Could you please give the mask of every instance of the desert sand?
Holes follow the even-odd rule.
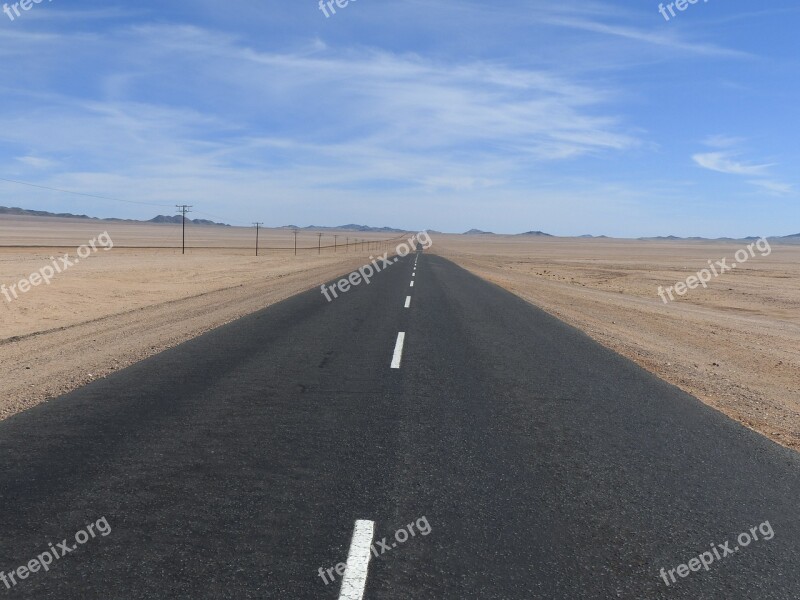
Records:
[[[299,232],[299,255],[294,256],[292,231],[267,229],[261,231],[262,256],[254,257],[254,229],[187,226],[187,255],[180,255],[181,226],[105,222],[101,221],[1,216],[0,231],[0,284],[17,282],[64,253],[75,254],[77,247],[107,231],[115,246],[109,251],[99,248],[83,261],[10,302],[0,295],[0,361],[3,373],[0,418],[5,418],[230,321],[328,281],[368,262],[369,248],[332,248],[334,232],[340,245],[348,238],[384,240],[394,235],[325,231],[320,253],[315,232]],[[501,236],[435,235],[431,252],[438,253],[586,332],[591,337],[747,426],[790,448],[800,449],[800,297],[800,246],[773,245],[770,256],[757,254],[739,267],[712,280],[708,289],[696,288],[666,305],[658,295],[658,286],[673,286],[717,259],[730,258],[743,246],[737,243],[548,238]]]
[[[53,277],[49,285],[42,283],[8,300],[0,294],[0,364],[2,368],[2,394],[0,398],[0,418],[5,418],[242,316],[319,285],[369,262],[369,254],[378,254],[377,248],[325,247],[334,243],[333,232],[323,234],[321,253],[317,248],[320,240],[314,232],[301,232],[298,236],[299,255],[294,256],[292,231],[262,229],[259,242],[264,243],[259,257],[254,256],[255,231],[245,228],[187,226],[187,244],[194,247],[181,256],[181,226],[117,223],[81,220],[2,216],[0,220],[0,241],[13,247],[0,247],[0,284],[14,284],[67,253],[74,260],[77,248],[107,231],[115,247],[106,251],[96,242],[97,251]],[[382,240],[397,234],[357,234],[341,232],[339,244],[350,238]],[[280,250],[262,250],[265,245]]]
[[[598,341],[747,426],[790,448],[800,449],[800,255],[800,246],[773,244],[771,255],[750,257],[747,262],[713,280],[707,289],[698,287],[666,305],[658,295],[658,286],[673,286],[716,260],[728,257],[728,265],[743,243],[547,238],[480,235],[438,235],[432,250],[580,329]]]

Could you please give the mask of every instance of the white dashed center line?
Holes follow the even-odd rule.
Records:
[[[411,281],[410,283],[410,287],[414,287],[414,281]]]
[[[353,535],[340,592],[339,600],[363,600],[368,571],[368,566],[370,558],[370,549],[374,534],[375,522],[367,520],[356,520]]]
[[[410,306],[411,300],[411,296],[407,296],[405,303],[405,308],[409,308]]]
[[[398,369],[400,368],[403,350],[405,336],[405,332],[399,332],[398,335],[391,364],[391,369]]]

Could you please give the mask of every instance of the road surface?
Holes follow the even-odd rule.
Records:
[[[329,303],[317,289],[277,304],[0,423],[0,568],[11,586],[0,583],[1,597],[38,599],[352,599],[532,599],[651,598],[800,599],[800,462],[797,455],[740,426],[545,313],[439,257],[426,254],[408,256]],[[35,572],[16,570],[64,541],[75,549]],[[716,552],[707,569],[690,560]],[[743,531],[751,541],[733,551]]]

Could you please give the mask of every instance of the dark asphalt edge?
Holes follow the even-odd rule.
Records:
[[[296,302],[304,296],[313,297],[311,293],[318,294],[325,301],[324,297],[320,291],[320,283],[315,285],[274,303],[260,308],[207,330],[195,336],[132,363],[121,369],[109,373],[103,377],[91,381],[69,391],[54,397],[49,398],[37,404],[12,415],[0,421],[0,432],[8,423],[12,423],[22,418],[29,418],[22,415],[35,414],[46,406],[116,376],[117,374],[146,365],[160,357],[168,356],[180,348],[191,344],[196,340],[205,336],[230,328],[241,326],[242,321],[258,317],[271,309],[285,309],[288,303]],[[324,282],[324,286],[345,278],[358,270],[344,273],[331,280]],[[39,335],[62,330],[62,327],[29,335],[28,336]],[[0,342],[0,345],[6,342],[19,341],[16,337]],[[92,320],[82,324],[91,323],[98,320]],[[351,293],[353,289],[345,294],[345,296]],[[127,311],[123,314],[137,311]],[[112,318],[109,316],[102,319]]]
[[[482,278],[455,262],[437,254],[436,257],[461,271],[468,276],[477,279],[520,305],[537,311],[541,316],[550,320],[567,332],[580,338],[596,349],[613,354],[617,360],[627,364],[628,368],[633,368],[652,382],[666,386],[696,403],[698,408],[709,415],[715,415],[722,418],[740,430],[740,434],[749,438],[764,448],[770,451],[777,451],[784,455],[787,459],[796,461],[800,469],[800,452],[784,446],[705,403],[697,397],[674,384],[661,378],[615,350],[600,343],[581,329],[563,320],[535,304],[492,282]]]

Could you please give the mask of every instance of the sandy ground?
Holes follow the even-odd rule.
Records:
[[[8,286],[52,263],[51,258],[68,254],[70,262],[76,258],[77,247],[107,231],[115,247],[106,250],[96,241],[97,250],[67,269],[56,259],[63,272],[55,274],[49,285],[42,283],[9,300],[0,293],[0,364],[2,368],[0,419],[64,393],[223,324],[311,288],[369,262],[370,250],[342,249],[304,250],[294,257],[292,232],[277,230],[262,231],[261,240],[281,249],[255,257],[253,251],[219,250],[190,250],[185,257],[177,250],[129,249],[123,245],[145,246],[180,243],[180,226],[167,225],[138,225],[35,218],[0,217],[0,241],[31,248],[0,248],[0,283]],[[254,243],[254,230],[206,227],[187,229],[187,242],[198,245],[246,247]],[[300,248],[318,244],[317,234],[305,232],[299,236]],[[358,239],[386,239],[387,234],[357,234]],[[324,234],[323,243],[334,243],[333,234]],[[63,248],[37,247],[47,244],[63,244]],[[341,233],[341,241],[354,234]]]
[[[322,254],[317,253],[318,236],[311,231],[298,234],[299,255],[294,256],[292,231],[263,230],[261,236],[262,257],[253,256],[253,229],[187,226],[187,256],[180,254],[181,226],[111,223],[96,221],[0,216],[0,245],[0,260],[0,284],[9,285],[52,263],[50,256],[75,256],[77,247],[95,238],[97,250],[53,278],[50,285],[41,284],[9,301],[0,294],[0,364],[2,368],[0,418],[5,418],[244,315],[321,284],[368,262],[369,248],[331,249],[336,233],[339,245],[349,238],[378,240],[390,235],[325,232]],[[587,332],[590,336],[739,421],[788,447],[800,449],[800,292],[800,246],[773,246],[770,256],[757,255],[735,269],[714,279],[707,290],[698,288],[665,305],[657,294],[658,286],[672,286],[716,260],[733,257],[741,244],[437,235],[432,250]],[[98,236],[107,231],[115,247],[105,251]]]
[[[658,295],[658,286],[671,286],[724,257],[730,266],[741,243],[630,241],[626,240],[517,238],[502,236],[438,236],[431,250],[446,257],[588,333],[591,337],[747,426],[788,447],[800,450],[800,259],[800,246],[773,245],[770,256],[762,256],[759,250],[744,263],[714,279],[706,290],[700,287],[665,305]]]

